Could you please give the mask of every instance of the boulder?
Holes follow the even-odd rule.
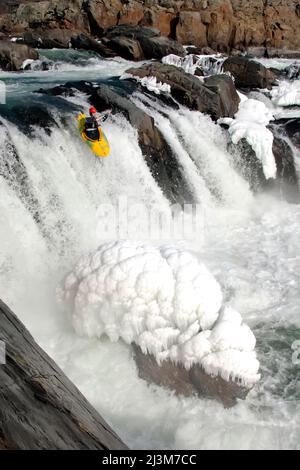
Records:
[[[176,38],[180,43],[185,44],[192,44],[200,47],[207,46],[207,30],[206,26],[202,23],[201,18],[201,13],[198,11],[181,11],[179,14],[177,27],[176,28]]]
[[[126,71],[135,76],[142,78],[148,76],[155,76],[158,80],[171,86],[171,91],[172,95],[177,101],[191,109],[209,114],[215,119],[222,117],[232,117],[238,111],[239,98],[231,78],[223,75],[214,77],[203,83],[196,77],[175,66],[163,64],[156,62],[155,63],[147,64],[139,68],[132,68]]]
[[[279,122],[284,131],[284,132],[289,138],[294,146],[299,150],[300,150],[300,118],[294,118],[296,119],[283,120]]]
[[[224,62],[223,67],[224,72],[230,72],[234,77],[236,86],[242,88],[262,88],[262,89],[266,88],[270,89],[275,82],[276,78],[274,74],[268,69],[261,64],[257,62],[253,61],[241,56],[233,56],[235,57],[230,57]]]
[[[144,55],[146,59],[161,59],[165,56],[170,54],[174,54],[181,57],[185,56],[185,51],[183,47],[179,42],[169,39],[165,37],[140,37],[140,42]]]
[[[219,104],[220,113],[224,116],[233,116],[237,112],[240,101],[240,99],[238,95],[232,79],[227,75],[221,74],[219,75],[214,75],[209,77],[204,80],[204,83],[206,87],[214,92],[219,98],[220,103]]]
[[[0,69],[7,71],[18,71],[22,69],[22,66],[25,60],[31,59],[32,60],[37,60],[39,56],[35,50],[31,48],[26,45],[18,44],[12,42],[6,41],[0,41]]]
[[[153,118],[139,108],[126,97],[114,91],[108,85],[102,85],[95,89],[91,97],[91,101],[99,111],[111,108],[115,112],[121,112],[129,120],[131,124],[138,132],[139,140],[139,144],[146,161],[152,173],[158,184],[168,199],[173,203],[195,202],[190,190],[188,184],[185,180],[183,172],[173,154],[170,148],[159,130],[155,125]]]
[[[93,38],[88,35],[82,33],[71,37],[71,44],[74,49],[85,50],[92,51],[97,53],[106,58],[113,57],[116,55],[115,52],[106,45],[99,42]]]
[[[37,29],[34,31],[27,31],[23,33],[21,40],[23,43],[36,48],[49,49],[53,48],[64,49],[69,48],[70,42],[74,32],[67,30],[57,29]]]
[[[23,325],[6,305],[0,299],[0,340],[6,344],[6,359],[5,364],[0,365],[0,450],[101,450],[114,449],[125,450],[126,446],[53,361],[38,345]]]
[[[179,364],[175,364],[170,361],[163,361],[159,366],[153,354],[143,354],[139,346],[133,345],[134,354],[134,358],[138,368],[139,377],[145,380],[149,383],[153,383],[173,391],[179,395],[189,396],[194,395],[207,398],[212,398],[222,403],[225,408],[229,408],[235,405],[238,399],[245,399],[251,388],[242,387],[244,386],[231,380],[227,381],[218,376],[214,377],[207,374],[199,365],[194,365],[189,371]]]
[[[292,203],[300,203],[300,196],[298,178],[295,166],[293,151],[291,147],[287,141],[282,138],[278,136],[274,136],[273,149],[273,153],[276,161],[277,169],[277,179],[278,183],[277,186],[279,194],[285,198],[288,201]]]
[[[128,60],[132,60],[137,61],[142,60],[144,57],[142,49],[140,45],[139,41],[126,37],[119,36],[114,38],[107,42],[107,46],[116,54]]]
[[[0,31],[6,34],[17,34],[38,29],[56,29],[76,31],[101,37],[107,28],[118,25],[150,26],[158,29],[162,35],[187,43],[204,44],[218,51],[230,52],[234,50],[246,52],[251,50],[255,53],[273,55],[284,55],[299,54],[299,0],[216,0],[145,0],[47,0],[42,1],[32,0],[1,0],[0,5]]]

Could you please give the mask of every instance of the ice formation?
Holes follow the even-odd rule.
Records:
[[[238,112],[235,115],[235,119],[227,118],[223,118],[218,121],[220,123],[229,124],[229,132],[233,143],[237,144],[241,139],[245,138],[256,154],[257,158],[261,161],[266,179],[276,178],[277,169],[273,151],[273,134],[266,126],[274,119],[273,115],[263,102],[253,99],[243,99],[240,104]]]
[[[191,54],[184,57],[181,57],[174,54],[170,54],[162,58],[162,63],[175,66],[183,69],[187,73],[194,74],[197,68],[199,67],[207,74],[216,74],[221,73],[222,66],[226,58],[220,54],[208,55],[197,55]]]
[[[147,88],[150,91],[154,92],[155,94],[166,93],[171,93],[171,86],[168,84],[160,82],[158,82],[156,77],[152,76],[142,78],[128,73],[124,73],[120,78],[121,79],[127,79],[129,78],[134,79],[139,82],[142,86]]]
[[[297,105],[300,106],[300,80],[295,80],[297,81],[291,82],[283,81],[279,83],[279,85],[273,88],[271,92],[272,100],[277,106],[283,106],[281,107]]]
[[[154,354],[158,363],[168,359],[189,368],[195,364],[200,364],[208,374],[222,376],[226,381],[230,378],[239,379],[243,384],[251,386],[259,380],[259,366],[254,349],[256,340],[250,328],[242,322],[240,314],[228,306],[222,309],[222,294],[220,285],[195,255],[171,246],[154,247],[131,241],[119,241],[104,244],[97,250],[81,259],[72,273],[67,276],[62,292],[63,300],[71,302],[73,325],[78,335],[92,337],[100,337],[106,334],[113,342],[122,339],[129,344],[133,342],[140,346],[143,352]]]

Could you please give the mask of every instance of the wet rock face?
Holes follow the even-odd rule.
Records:
[[[194,365],[189,371],[180,365],[176,365],[169,361],[165,361],[159,366],[154,356],[149,354],[145,355],[138,346],[133,344],[134,358],[137,365],[140,378],[173,391],[179,395],[189,396],[196,395],[203,398],[212,398],[222,403],[225,408],[229,408],[235,405],[238,399],[245,399],[250,390],[242,385],[232,381],[226,381],[220,377],[214,377],[207,374],[199,365]]]
[[[59,368],[36,343],[24,326],[0,299],[0,339],[6,343],[6,364],[0,366],[0,449],[15,450],[91,450],[126,449],[126,446]]]
[[[233,117],[238,110],[239,98],[232,80],[229,76],[224,75],[220,75],[208,78],[203,83],[196,77],[174,66],[155,62],[138,68],[134,68],[127,70],[128,73],[141,78],[151,76],[155,76],[159,82],[170,84],[172,96],[182,104],[193,110],[197,110],[201,112],[209,114],[215,119],[222,117]]]
[[[235,57],[230,57],[224,62],[223,67],[224,72],[230,72],[235,79],[235,83],[237,87],[244,88],[263,88],[261,89],[267,88],[271,89],[272,85],[275,83],[276,77],[272,72],[261,64],[243,57],[237,56],[233,56]]]
[[[16,44],[11,42],[5,41],[0,41],[0,69],[7,71],[18,71],[22,69],[22,65],[25,60],[30,59],[34,60],[38,59],[38,53],[33,49],[25,45]]]

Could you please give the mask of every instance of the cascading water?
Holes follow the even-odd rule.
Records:
[[[262,380],[245,401],[228,411],[214,401],[177,397],[163,389],[148,385],[139,378],[129,347],[120,342],[113,345],[108,339],[83,339],[75,335],[68,317],[57,302],[56,290],[65,274],[72,269],[79,256],[98,246],[105,237],[105,219],[98,214],[101,204],[117,204],[120,196],[126,196],[128,205],[142,202],[146,208],[170,211],[170,206],[143,159],[136,130],[120,115],[113,116],[103,126],[112,148],[111,156],[103,161],[95,160],[82,143],[76,129],[75,110],[88,108],[86,98],[81,95],[67,99],[36,95],[28,91],[76,79],[73,71],[60,65],[62,70],[44,78],[43,72],[26,72],[22,75],[2,74],[8,85],[8,104],[1,110],[0,217],[0,296],[13,309],[38,341],[127,443],[134,448],[298,448],[300,440],[300,413],[299,367],[292,359],[292,345],[300,336],[299,307],[300,249],[300,207],[268,196],[253,196],[246,181],[236,173],[223,131],[207,117],[184,109],[172,110],[139,93],[132,97],[133,101],[152,116],[170,146],[183,174],[203,212],[202,235],[191,240],[178,241],[178,245],[191,249],[197,253],[221,283],[227,301],[240,311],[253,330],[258,340],[258,354],[261,364]],[[51,115],[50,131],[34,125],[29,133],[13,116],[13,104],[45,106]],[[105,80],[109,75],[106,62],[99,60],[92,71],[83,67],[80,73],[85,80]],[[111,75],[120,74],[130,65],[115,61]],[[137,227],[140,219],[132,221]]]

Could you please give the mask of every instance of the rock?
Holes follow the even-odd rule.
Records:
[[[18,71],[22,69],[22,66],[25,60],[31,59],[32,60],[37,60],[39,56],[37,52],[33,49],[25,45],[20,44],[16,44],[12,42],[6,41],[0,41],[0,69],[7,71]]]
[[[176,41],[169,39],[165,37],[140,37],[140,42],[144,55],[146,59],[160,59],[170,54],[174,54],[181,57],[185,56],[185,51],[182,45]]]
[[[285,120],[279,121],[279,122],[283,128],[284,131],[295,147],[299,150],[300,150],[300,118],[296,118],[294,119],[290,119],[286,121]]]
[[[252,192],[257,193],[261,192],[265,190],[267,185],[267,181],[264,174],[263,167],[261,161],[257,157],[255,152],[245,138],[241,139],[237,144],[233,144],[229,138],[228,150],[232,158],[232,163],[237,172],[247,181]]]
[[[71,44],[74,49],[85,50],[92,51],[97,53],[106,58],[113,57],[117,54],[105,44],[103,44],[97,41],[91,37],[85,34],[82,33],[71,37]]]
[[[277,178],[278,182],[277,187],[279,195],[284,197],[288,202],[295,203],[300,203],[300,194],[299,189],[298,178],[296,170],[294,161],[294,157],[292,149],[286,140],[278,136],[274,136],[273,151],[274,156],[276,161],[277,169]]]
[[[22,42],[32,47],[46,49],[56,48],[60,49],[64,49],[69,48],[70,43],[74,32],[67,30],[63,30],[58,28],[56,29],[38,29],[33,32],[24,32],[22,38]]]
[[[139,143],[146,161],[155,179],[168,199],[173,203],[178,203],[182,204],[188,201],[193,203],[194,199],[190,192],[188,183],[185,181],[183,173],[172,153],[172,152],[158,128],[155,126],[154,119],[147,114],[130,101],[126,96],[122,96],[114,91],[108,85],[102,85],[96,89],[91,97],[91,101],[99,111],[112,108],[114,112],[122,112],[134,128],[138,130]]]
[[[135,345],[133,346],[134,354],[134,358],[137,365],[140,378],[144,379],[149,383],[153,383],[171,390],[175,391],[176,394],[187,396],[196,395],[202,397],[215,399],[222,403],[225,408],[229,408],[235,405],[238,399],[245,399],[250,390],[237,383],[230,380],[227,383],[223,378],[210,376],[198,365],[194,365],[189,371],[182,366],[174,364],[170,361],[165,361],[158,365],[154,356],[149,354],[143,354],[139,347]]]
[[[78,91],[90,95],[92,94],[94,89],[94,85],[90,82],[82,81],[78,81],[80,82],[67,82],[66,84],[62,85],[55,86],[54,88],[46,89],[40,89],[36,92],[39,93],[44,94],[52,96],[74,96],[75,92]]]
[[[232,79],[228,75],[222,74],[208,77],[204,80],[205,86],[214,92],[219,98],[219,113],[223,116],[233,116],[237,112],[240,101],[240,99],[238,95]]]
[[[126,37],[118,36],[107,42],[107,46],[112,50],[118,55],[128,60],[136,60],[136,61],[144,59],[144,55],[141,47],[139,41]]]
[[[236,169],[249,184],[252,191],[256,193],[261,192],[268,192],[279,198],[283,198],[291,203],[300,203],[300,196],[298,179],[295,167],[293,152],[291,147],[285,139],[281,137],[277,124],[273,124],[269,126],[274,135],[273,152],[277,168],[277,172],[276,179],[266,180],[261,162],[257,158],[255,152],[244,138],[236,145],[229,143],[229,150],[233,157],[232,161]]]
[[[279,75],[281,75],[285,76],[289,79],[291,80],[298,79],[300,78],[300,66],[295,63],[287,67],[281,71],[277,71]]]
[[[110,39],[121,36],[126,37],[137,40],[139,40],[142,38],[152,38],[160,36],[160,31],[156,29],[147,27],[128,25],[121,25],[115,26],[108,28],[105,32],[105,37]]]
[[[89,0],[83,3],[84,10],[86,13],[89,21],[90,29],[91,33],[97,35],[102,36],[104,31],[108,28],[117,24],[123,7],[123,3],[119,0]]]
[[[12,0],[9,6],[0,3],[0,31],[7,35],[12,34],[16,35],[25,31],[33,32],[37,29],[57,29],[74,31],[101,37],[107,28],[118,25],[150,26],[158,29],[162,35],[186,43],[204,44],[217,51],[231,52],[232,50],[262,54],[265,50],[269,56],[281,54],[288,55],[299,53],[299,0],[217,0],[114,0],[48,0],[40,1]]]
[[[200,77],[201,77],[205,76],[204,71],[199,67],[198,66],[195,70],[194,75]]]
[[[179,14],[177,27],[176,28],[176,38],[180,43],[185,44],[191,44],[202,47],[203,46],[207,46],[207,29],[205,25],[201,22],[201,13],[197,11],[181,11]]]
[[[203,83],[196,77],[175,66],[163,64],[156,62],[155,63],[147,64],[139,68],[134,68],[127,70],[128,73],[141,78],[148,76],[155,76],[158,80],[171,86],[171,91],[172,95],[177,101],[193,110],[197,110],[201,112],[209,114],[216,119],[220,117],[232,117],[238,111],[239,98],[232,81],[230,77],[219,76],[207,82]]]
[[[0,367],[0,449],[13,450],[76,450],[91,449],[95,450],[120,449],[125,450],[126,446],[53,361],[37,344],[24,326],[2,301],[0,301],[0,340],[6,343],[6,363]]]
[[[258,47],[258,46],[256,47],[247,47],[246,51],[248,59],[249,58],[262,58],[266,56],[267,52],[265,47],[264,46]]]
[[[223,67],[224,72],[230,72],[235,79],[235,83],[237,87],[246,88],[266,88],[270,89],[275,82],[276,78],[274,74],[268,69],[261,64],[256,62],[240,56],[230,57],[224,62]]]

